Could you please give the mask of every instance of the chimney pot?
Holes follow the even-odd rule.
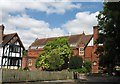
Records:
[[[4,29],[4,25],[2,25],[4,24],[0,25],[0,43],[1,45],[3,41],[3,37]]]

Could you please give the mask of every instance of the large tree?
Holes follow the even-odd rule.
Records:
[[[68,64],[68,62],[73,53],[70,48],[70,46],[67,40],[68,39],[62,38],[58,38],[52,41],[47,42],[45,46],[44,47],[44,52],[41,54],[39,56],[36,61],[36,67],[41,67],[46,70],[57,70],[62,68],[66,68]]]
[[[98,44],[101,43],[103,44],[103,47],[99,47],[97,50],[100,56],[100,59],[103,64],[101,65],[107,65],[109,73],[111,74],[112,71],[115,65],[118,65],[120,62],[120,2],[105,2],[104,5],[104,7],[103,11],[100,12],[98,16],[99,30],[99,31]]]

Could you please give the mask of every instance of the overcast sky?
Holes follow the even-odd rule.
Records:
[[[42,38],[51,37],[62,36],[70,34],[81,34],[84,30],[85,34],[92,34],[92,27],[98,24],[97,23],[96,15],[98,15],[99,11],[103,10],[103,4],[101,0],[74,0],[74,3],[73,0],[49,0],[49,3],[48,0],[1,0],[0,3],[0,24],[4,24],[5,26],[5,33],[13,33],[17,32],[23,43],[23,44],[26,48],[27,49],[33,41],[37,38]]]

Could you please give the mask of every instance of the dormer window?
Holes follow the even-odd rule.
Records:
[[[31,46],[31,49],[37,49],[37,46]]]
[[[38,49],[45,47],[43,46],[45,45],[41,45],[37,47],[39,48]]]
[[[79,50],[79,55],[84,55],[84,47],[80,47]]]
[[[70,44],[70,47],[75,47],[76,45],[76,43],[72,43],[74,44]]]

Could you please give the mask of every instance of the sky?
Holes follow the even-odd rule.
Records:
[[[3,24],[5,27],[4,33],[6,34],[13,33],[18,33],[18,34],[26,49],[31,45],[31,43],[35,41],[35,39],[40,38],[38,39],[43,38],[56,37],[69,35],[80,34],[84,32],[86,34],[92,34],[93,28],[93,26],[98,25],[96,16],[100,13],[98,12],[103,10],[103,4],[102,0],[48,0],[50,1],[46,0],[1,0],[0,3],[0,24]]]

